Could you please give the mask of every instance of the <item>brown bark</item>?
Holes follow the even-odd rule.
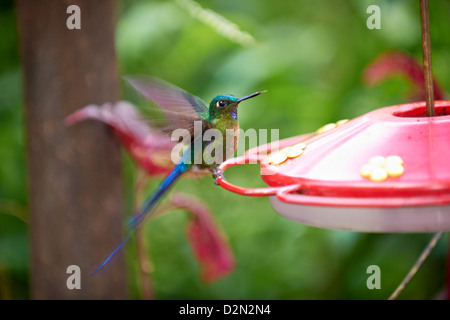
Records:
[[[88,104],[118,101],[119,95],[118,78],[114,42],[114,31],[116,16],[116,2],[112,0],[72,0],[68,1],[28,0],[17,0],[17,7],[22,64],[23,68],[29,181],[30,232],[32,268],[31,275],[32,297],[38,299],[126,299],[126,282],[123,256],[120,252],[109,265],[94,277],[90,277],[90,273],[117,245],[122,235],[122,202],[121,161],[119,145],[107,127],[99,122],[86,122],[68,128],[64,126],[63,119],[72,112]],[[65,23],[71,14],[66,13],[68,5],[78,5],[81,10],[81,30],[69,30]],[[66,281],[69,276],[66,272],[69,265],[78,265],[81,269],[81,290],[67,288]]]

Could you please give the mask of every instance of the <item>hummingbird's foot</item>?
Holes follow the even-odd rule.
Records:
[[[210,170],[213,176],[214,180],[214,184],[219,185],[217,181],[218,178],[220,177],[224,178],[224,173],[222,169],[215,167],[214,168],[210,168]]]

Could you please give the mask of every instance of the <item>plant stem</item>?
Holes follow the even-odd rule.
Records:
[[[395,300],[408,284],[415,275],[419,269],[425,261],[433,249],[436,245],[438,241],[442,236],[444,232],[441,231],[436,233],[426,247],[403,281],[401,283],[389,298],[388,300]]]
[[[151,275],[153,271],[153,267],[148,253],[148,249],[145,243],[143,228],[139,228],[136,232],[136,236],[137,240],[136,245],[138,260],[138,264],[140,280],[142,298],[145,300],[153,300],[154,298],[153,290],[151,282]],[[148,177],[140,168],[136,168],[135,189],[135,203],[134,205],[137,211],[143,197],[143,192],[148,181]]]
[[[424,82],[426,105],[426,115],[429,117],[435,116],[434,104],[433,81],[431,55],[430,31],[429,28],[429,17],[428,0],[420,0],[421,21],[422,41],[423,60],[424,78]]]

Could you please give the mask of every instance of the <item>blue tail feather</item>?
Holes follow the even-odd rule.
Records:
[[[185,172],[189,167],[189,166],[182,162],[176,166],[163,182],[159,185],[157,189],[144,203],[138,213],[137,213],[131,218],[127,224],[132,230],[138,227],[139,225],[149,213],[151,208],[153,208],[159,201],[162,197],[169,189],[179,176]]]
[[[92,272],[91,276],[93,276],[98,272],[114,257],[120,250],[128,239],[130,238],[134,231],[131,231],[125,238],[121,243],[108,257],[94,272]]]
[[[140,209],[129,221],[126,225],[130,228],[130,232],[120,244],[108,257],[92,274],[93,276],[99,271],[118,253],[125,243],[131,236],[144,219],[151,213],[158,203],[162,197],[170,188],[177,179],[185,172],[189,169],[190,165],[185,164],[184,162],[180,162],[164,180],[158,187],[156,191],[144,202]]]

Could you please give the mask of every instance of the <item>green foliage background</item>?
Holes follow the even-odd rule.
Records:
[[[324,124],[344,118],[353,118],[376,108],[404,102],[409,87],[403,79],[394,78],[372,88],[365,87],[360,77],[366,65],[379,54],[391,49],[402,50],[421,60],[419,1],[358,0],[344,1],[255,0],[197,1],[201,5],[225,17],[253,36],[256,41],[254,45],[243,46],[228,39],[181,7],[176,1],[143,1],[123,0],[119,4],[116,44],[121,75],[150,74],[169,81],[207,100],[220,93],[231,93],[238,96],[266,89],[270,90],[265,95],[246,102],[239,111],[241,128],[280,128],[280,139],[313,131]],[[282,218],[271,207],[267,198],[253,198],[236,195],[214,186],[209,178],[197,181],[186,179],[177,183],[176,190],[196,195],[209,205],[229,239],[237,260],[236,270],[231,276],[211,285],[203,285],[198,278],[199,270],[185,237],[185,213],[178,211],[157,219],[145,227],[154,269],[153,280],[156,297],[162,299],[386,299],[398,285],[421,252],[431,235],[411,234],[366,234],[309,227]],[[0,9],[0,164],[0,299],[29,299],[29,252],[26,191],[27,181],[25,161],[22,84],[14,1],[1,1]],[[430,1],[430,18],[434,73],[444,89],[450,87],[450,26],[448,22],[450,2],[442,0]],[[405,299],[431,299],[442,289],[447,245],[446,236],[401,296]],[[256,165],[230,169],[229,177],[234,183],[245,186],[263,186]],[[133,244],[127,254],[131,297],[140,298]],[[127,200],[126,212],[132,211],[134,165],[124,153]],[[367,290],[366,285],[366,268],[373,263],[381,267],[381,290]],[[381,30],[369,30],[366,26],[368,5],[378,5],[381,9]],[[142,103],[124,86],[123,97],[136,103]]]

